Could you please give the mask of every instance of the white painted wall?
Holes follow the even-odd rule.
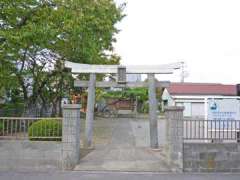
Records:
[[[183,107],[184,105],[184,116],[187,117],[204,117],[205,113],[204,106],[204,98],[201,96],[173,96],[173,98],[176,104],[182,104]]]
[[[191,111],[192,109],[191,113],[191,116],[196,117],[204,117],[205,114],[204,103],[194,102],[191,103],[191,109],[192,107]]]
[[[168,101],[168,106],[175,106],[175,103],[173,99],[169,93],[166,88],[165,88],[162,95],[162,100],[165,101],[163,100]]]

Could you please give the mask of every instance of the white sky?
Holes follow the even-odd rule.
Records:
[[[185,80],[191,82],[201,82],[236,83],[240,83],[240,0],[114,0],[119,3],[124,1],[128,3],[125,10],[126,16],[118,26],[122,30],[117,36],[117,42],[115,45],[115,50],[122,58],[122,64],[147,64],[151,65],[158,64],[163,64],[180,61],[186,62],[189,75]],[[161,79],[176,81],[180,81],[179,72],[173,75],[161,77]]]

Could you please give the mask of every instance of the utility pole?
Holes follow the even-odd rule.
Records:
[[[180,78],[180,82],[183,83],[185,82],[185,78],[189,76],[189,74],[186,69],[186,64],[183,60],[181,63],[181,69]]]
[[[181,83],[184,83],[185,74],[184,67],[184,62],[182,60],[181,65]]]

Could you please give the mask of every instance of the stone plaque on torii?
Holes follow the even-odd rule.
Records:
[[[182,65],[181,63],[177,63],[162,65],[130,65],[126,66],[118,65],[96,65],[82,64],[65,61],[65,67],[71,69],[72,74],[77,74],[86,73],[91,75],[89,81],[83,81],[77,80],[73,83],[75,87],[87,87],[88,89],[87,109],[86,118],[85,136],[86,140],[86,144],[89,148],[92,144],[93,130],[94,108],[95,100],[95,88],[98,87],[104,88],[107,87],[131,87],[129,88],[138,87],[148,87],[149,101],[149,105],[150,143],[151,148],[158,148],[158,129],[157,114],[157,110],[156,87],[168,87],[170,83],[169,81],[155,81],[155,74],[173,74],[174,70],[180,69]],[[148,74],[148,82],[126,82],[126,74]],[[96,74],[117,74],[117,82],[112,82],[104,81],[96,82]]]

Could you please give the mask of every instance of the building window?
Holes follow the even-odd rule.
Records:
[[[168,100],[163,100],[163,104],[164,106],[168,106]]]

